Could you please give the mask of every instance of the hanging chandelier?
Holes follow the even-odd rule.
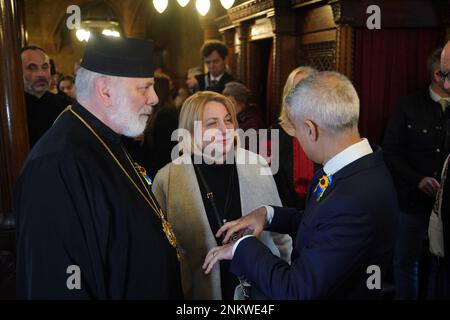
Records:
[[[120,37],[122,28],[114,12],[110,7],[103,4],[98,4],[88,5],[83,8],[83,17],[80,22],[80,26],[75,31],[75,35],[79,42],[87,42],[89,39],[92,32],[100,33],[106,36],[113,37]]]
[[[209,11],[211,4],[210,5],[210,0],[196,0],[195,5],[197,10],[200,15],[205,16]],[[156,10],[160,13],[162,13],[167,9],[168,5],[168,0],[153,0],[153,5]],[[236,0],[220,0],[221,5],[227,10],[232,7],[235,1]],[[178,4],[182,7],[184,7],[188,4],[190,0],[177,0]]]

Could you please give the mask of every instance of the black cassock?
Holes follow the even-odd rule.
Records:
[[[182,299],[179,265],[175,249],[170,244],[162,228],[161,221],[94,134],[70,111],[66,111],[47,132],[31,151],[17,184],[15,193],[17,226],[17,298],[47,299]],[[135,183],[145,193],[139,177],[126,157],[120,137],[80,105],[76,103],[73,108],[95,131],[107,145]],[[76,288],[77,267],[81,276],[81,289]]]

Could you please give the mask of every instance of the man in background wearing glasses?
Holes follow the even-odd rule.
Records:
[[[449,112],[446,108],[448,104],[450,89],[445,87],[441,74],[440,60],[442,49],[438,49],[432,53],[427,62],[430,79],[430,84],[428,88],[405,97],[401,98],[397,107],[394,111],[387,128],[384,140],[385,161],[389,168],[395,181],[401,210],[394,256],[394,274],[397,299],[410,299],[414,300],[424,296],[425,290],[419,286],[419,279],[422,279],[422,264],[419,270],[419,263],[428,226],[431,211],[437,192],[440,186],[440,177],[443,164],[448,152],[445,151],[446,129],[446,121],[445,116]]]

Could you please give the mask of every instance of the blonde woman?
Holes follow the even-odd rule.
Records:
[[[272,175],[263,175],[262,172],[270,173],[270,169],[261,157],[239,147],[235,132],[238,127],[234,105],[229,99],[218,93],[205,91],[199,92],[188,98],[182,106],[178,127],[187,131],[192,139],[184,137],[184,146],[192,151],[184,151],[183,156],[168,164],[157,173],[152,189],[161,206],[166,213],[176,235],[180,257],[183,289],[185,299],[233,299],[236,287],[239,283],[238,278],[229,271],[229,262],[218,264],[209,275],[205,275],[202,269],[204,258],[210,249],[221,244],[221,240],[215,237],[215,233],[224,222],[238,218],[265,203],[281,204]],[[260,238],[275,254],[288,261],[290,256],[292,240],[284,235],[265,233]]]
[[[297,84],[304,79],[316,73],[314,69],[310,67],[301,66],[293,70],[289,75],[284,86],[282,104],[278,123],[270,127],[270,130],[279,130],[279,162],[280,166],[278,171],[274,177],[283,206],[294,207],[300,210],[304,208],[306,194],[308,186],[313,176],[314,170],[314,164],[307,157],[295,136],[294,128],[288,118],[286,105],[284,99]]]

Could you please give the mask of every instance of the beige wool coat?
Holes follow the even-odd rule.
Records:
[[[202,269],[204,259],[209,250],[217,245],[209,224],[196,176],[190,155],[185,155],[163,167],[157,174],[153,182],[152,190],[163,210],[166,214],[176,236],[180,258],[182,285],[185,299],[212,299],[217,300],[221,299],[220,265],[216,264],[209,275],[205,275]],[[282,206],[273,177],[270,173],[270,169],[264,159],[256,154],[239,148],[236,153],[237,171],[239,183],[242,215],[244,215],[263,205],[269,205]],[[287,235],[281,235],[276,233],[264,232],[259,239],[271,249],[272,253],[289,262],[292,245],[292,239]],[[262,175],[263,171],[267,175]]]

